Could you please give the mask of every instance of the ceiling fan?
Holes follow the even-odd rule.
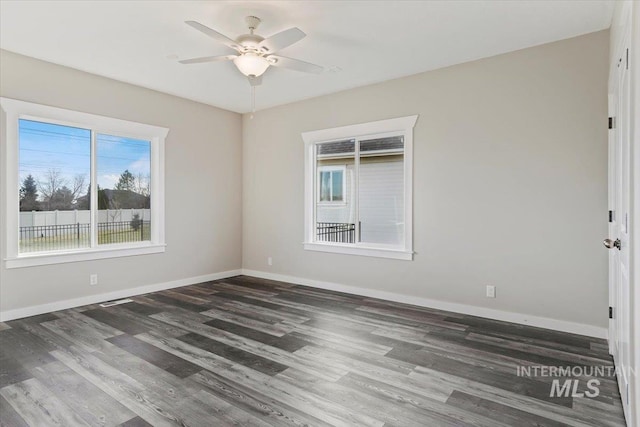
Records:
[[[254,33],[261,21],[258,17],[248,15],[245,19],[250,33],[241,35],[234,40],[206,26],[195,21],[185,21],[186,24],[207,35],[217,41],[235,50],[238,54],[194,58],[178,61],[183,64],[191,64],[232,60],[240,72],[247,77],[252,87],[262,84],[262,76],[270,66],[281,67],[303,72],[318,74],[324,72],[324,67],[307,62],[277,55],[275,53],[297,42],[307,35],[298,28],[294,27],[280,32],[266,39]]]

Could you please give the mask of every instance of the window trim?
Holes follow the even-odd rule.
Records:
[[[328,166],[321,166],[320,168],[316,168],[317,178],[317,203],[325,207],[340,206],[346,205],[346,165],[332,165]],[[321,191],[321,183],[320,174],[323,172],[331,172],[330,184],[330,188],[331,200],[327,201],[320,201]],[[333,200],[333,173],[340,172],[342,173],[342,200],[337,201]]]
[[[303,246],[305,250],[406,260],[413,260],[413,132],[418,115],[403,117],[326,129],[305,132],[301,134],[305,145],[305,196],[304,200],[305,224],[305,233]],[[319,143],[350,139],[362,140],[370,136],[393,133],[404,136],[404,193],[405,207],[404,218],[405,226],[404,247],[388,247],[384,245],[376,245],[368,243],[358,243],[350,244],[331,242],[320,242],[315,240],[316,194],[317,167],[315,146]]]
[[[166,128],[39,104],[8,98],[0,97],[0,106],[4,112],[3,123],[5,131],[1,132],[2,144],[2,156],[5,160],[4,165],[3,187],[5,200],[5,211],[1,214],[5,218],[4,231],[5,266],[7,269],[52,264],[157,253],[165,252],[165,200],[164,195],[165,139],[170,129]],[[151,195],[151,211],[154,213],[151,218],[151,241],[119,244],[102,245],[86,248],[57,251],[20,254],[18,250],[19,240],[18,232],[19,228],[19,119],[23,119],[88,129],[92,131],[91,182],[92,193],[91,206],[97,206],[96,157],[94,153],[95,145],[95,134],[105,134],[146,140],[151,142]],[[95,223],[96,210],[91,210],[92,224]]]

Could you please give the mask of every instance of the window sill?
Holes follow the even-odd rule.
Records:
[[[355,246],[352,244],[326,243],[312,242],[306,242],[304,245],[304,249],[314,251],[362,256],[406,260],[413,261],[413,252],[401,249],[394,249],[377,247],[361,246]]]
[[[347,204],[346,202],[318,202],[318,206],[322,206],[324,208],[343,208],[348,205]]]
[[[67,251],[32,254],[23,254],[18,257],[9,259],[5,259],[5,266],[7,269],[66,263],[88,261],[111,258],[123,257],[161,253],[165,252],[165,244],[143,244],[145,245],[128,246],[124,247],[120,246],[112,246],[74,251]]]

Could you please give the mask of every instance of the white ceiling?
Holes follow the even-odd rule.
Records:
[[[256,94],[259,109],[400,77],[609,28],[614,1],[530,1],[518,0],[496,1],[137,1],[16,1],[1,0],[0,5],[0,48],[238,112],[247,112],[251,109],[249,84],[232,63],[178,64],[176,60],[200,56],[229,54],[234,52],[184,24],[184,20],[196,20],[233,38],[247,31],[243,16],[256,15],[264,20],[257,32],[265,37],[295,25],[308,34],[305,39],[281,51],[281,55],[296,58],[341,70],[317,75],[310,75],[284,69],[269,68]]]

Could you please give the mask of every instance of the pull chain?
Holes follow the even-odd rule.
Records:
[[[253,119],[255,111],[255,86],[251,86],[251,98],[252,112],[250,116],[250,119]]]

